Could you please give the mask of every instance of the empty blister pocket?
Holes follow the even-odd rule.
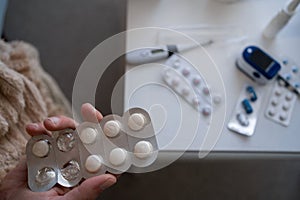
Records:
[[[58,169],[58,183],[63,186],[68,187],[72,187],[78,184],[82,178],[81,169],[81,164],[78,145],[78,140],[76,131],[75,131],[71,129],[65,129],[65,130],[53,132],[55,151],[56,161]]]

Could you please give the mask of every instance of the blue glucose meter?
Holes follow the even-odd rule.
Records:
[[[249,46],[244,49],[244,50],[241,55],[237,60],[237,67],[242,71],[252,78],[252,79],[261,84],[265,84],[270,80],[276,76],[279,71],[281,67],[279,63],[273,58],[270,56],[264,51],[258,47],[256,46]]]

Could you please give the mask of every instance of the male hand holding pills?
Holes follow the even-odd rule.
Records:
[[[87,179],[77,186],[72,188],[67,188],[57,185],[48,191],[44,192],[34,192],[29,189],[27,183],[27,171],[26,158],[23,158],[15,169],[8,173],[4,179],[0,187],[0,195],[1,199],[21,199],[25,200],[30,199],[45,199],[49,198],[54,199],[72,199],[76,200],[83,199],[96,199],[101,193],[105,189],[114,184],[117,180],[115,176],[111,174],[104,174],[92,177]],[[74,120],[63,116],[49,118],[39,123],[34,123],[27,125],[26,130],[31,136],[35,136],[44,134],[49,135],[51,131],[57,131],[69,128],[74,130],[77,125]],[[101,121],[103,117],[100,112],[95,109],[91,104],[83,104],[81,110],[84,120],[88,122],[97,123]],[[43,156],[48,153],[49,147],[45,141],[36,142],[32,149],[37,156]],[[92,161],[95,158],[91,157]]]

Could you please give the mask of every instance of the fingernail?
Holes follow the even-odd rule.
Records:
[[[104,190],[113,185],[116,181],[116,180],[112,178],[109,178],[100,186],[102,190]]]
[[[40,126],[36,123],[31,123],[26,126],[29,128],[36,129]]]
[[[55,125],[59,123],[60,119],[61,118],[55,117],[51,117],[47,119],[52,123],[55,124]]]

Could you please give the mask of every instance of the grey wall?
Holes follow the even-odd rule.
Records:
[[[73,84],[79,66],[90,51],[101,42],[111,36],[125,30],[126,26],[126,0],[51,0],[47,1],[33,0],[9,0],[4,27],[4,37],[8,40],[23,40],[31,43],[37,47],[39,51],[42,65],[57,81],[65,94],[71,101]],[[115,61],[110,67],[101,80],[99,85],[101,85],[97,92],[96,105],[104,114],[110,113],[110,94],[114,85],[124,71],[124,61],[122,58]],[[119,102],[119,109],[122,113],[123,96],[121,92]],[[124,41],[114,48],[125,48],[125,38]]]
[[[2,34],[3,24],[5,16],[7,5],[7,0],[1,0],[0,3],[0,34]]]

